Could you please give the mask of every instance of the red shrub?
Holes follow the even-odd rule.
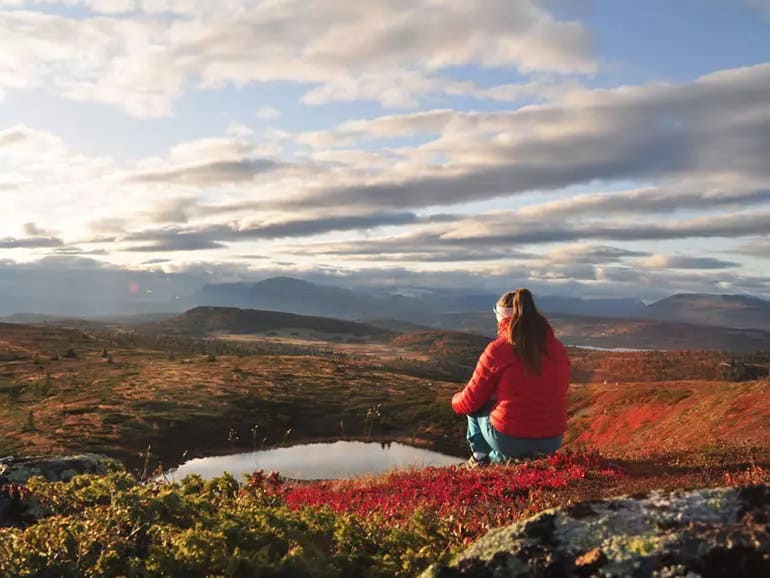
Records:
[[[417,510],[449,523],[453,534],[462,538],[472,538],[492,527],[504,524],[516,519],[522,511],[537,509],[544,491],[563,487],[587,477],[616,479],[622,476],[620,472],[607,466],[596,455],[561,452],[543,459],[512,465],[504,465],[468,470],[461,467],[429,468],[422,470],[393,472],[381,478],[330,482],[318,482],[291,488],[285,495],[286,503],[293,508],[326,506],[339,513],[350,513],[366,518],[376,517],[387,526],[398,526],[408,522]]]

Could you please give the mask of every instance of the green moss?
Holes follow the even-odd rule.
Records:
[[[624,545],[629,552],[644,556],[648,556],[660,550],[663,541],[660,537],[650,534],[635,536],[629,538]]]

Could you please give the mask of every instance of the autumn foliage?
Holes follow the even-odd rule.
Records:
[[[402,526],[410,520],[416,511],[443,520],[455,538],[466,540],[476,538],[490,528],[511,522],[524,512],[535,511],[543,507],[543,493],[573,484],[589,477],[606,480],[619,479],[622,475],[619,470],[606,466],[596,454],[563,452],[542,459],[515,464],[469,470],[462,467],[433,468],[411,471],[397,471],[379,478],[310,483],[285,489],[285,501],[290,508],[297,509],[304,507],[327,507],[338,513],[378,519],[380,523],[389,526]]]

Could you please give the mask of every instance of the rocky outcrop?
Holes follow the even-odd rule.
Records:
[[[0,458],[0,484],[24,484],[30,477],[41,476],[50,481],[67,481],[76,475],[88,473],[95,474],[105,474],[110,467],[119,467],[119,463],[102,455],[87,453],[71,456],[41,458],[19,457],[10,457]]]
[[[687,492],[657,492],[578,504],[570,507],[545,511],[530,519],[491,532],[466,550],[449,566],[434,566],[423,574],[424,578],[590,577],[709,578],[713,577],[752,578],[770,575],[770,485],[738,488],[705,489]]]
[[[16,526],[21,527],[28,526],[40,518],[42,510],[35,500],[29,498],[23,485],[32,477],[41,476],[50,481],[67,481],[79,474],[104,474],[111,468],[121,466],[118,462],[99,454],[83,454],[74,456],[41,458],[20,458],[12,457],[0,458],[0,527]]]

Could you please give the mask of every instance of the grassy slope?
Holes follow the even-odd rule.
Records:
[[[119,347],[107,341],[78,332],[7,326],[0,352],[16,360],[3,362],[0,372],[0,453],[46,453],[85,450],[106,452],[135,465],[138,452],[151,443],[154,453],[167,464],[179,459],[183,452],[210,452],[251,449],[255,445],[274,445],[284,441],[345,435],[359,436],[369,432],[400,437],[414,437],[440,442],[445,432],[452,432],[451,438],[459,437],[460,429],[445,401],[456,384],[397,373],[370,361],[355,361],[336,355],[288,355],[216,356],[212,362],[207,355],[176,354],[172,360],[167,352],[136,347]],[[366,421],[367,411],[381,403],[383,416],[376,424]],[[69,360],[60,355],[71,346],[79,357]],[[101,356],[106,347],[114,363]],[[250,431],[257,424],[256,438]]]
[[[471,372],[459,362],[468,361],[475,345],[460,335],[421,334],[410,338],[417,349],[415,359],[383,360],[350,357],[327,352],[313,355],[218,355],[214,359],[176,344],[133,344],[76,330],[4,326],[0,349],[0,423],[0,453],[55,453],[86,450],[105,452],[138,466],[138,453],[150,444],[154,455],[168,465],[187,455],[234,451],[301,440],[366,435],[411,439],[459,454],[464,452],[463,421],[452,414],[447,401]],[[570,396],[570,428],[566,439],[572,444],[589,446],[617,458],[697,450],[729,445],[767,446],[770,441],[770,381],[735,383],[702,379],[715,373],[724,357],[700,353],[609,353],[573,352],[574,374],[589,381],[602,376],[602,382],[573,386]],[[427,349],[448,364],[419,362]],[[366,418],[369,409],[380,405],[382,417],[373,422]],[[71,359],[60,357],[70,346],[79,357]],[[114,363],[101,356],[106,347]],[[164,348],[178,351],[172,357]]]

